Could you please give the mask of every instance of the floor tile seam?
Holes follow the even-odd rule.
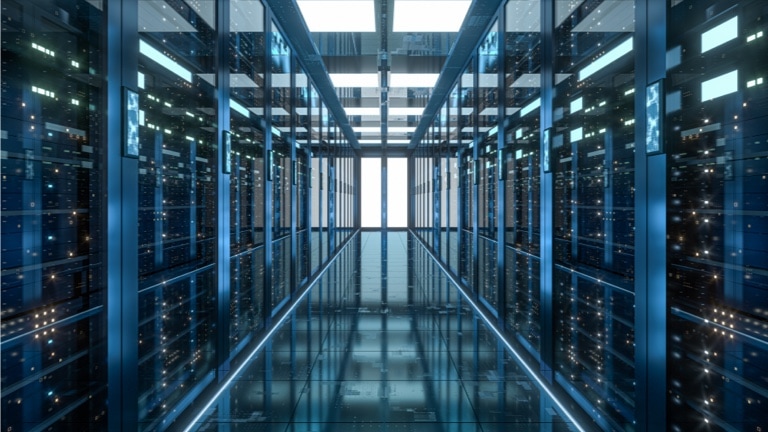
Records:
[[[459,368],[454,357],[448,347],[445,337],[441,337],[444,333],[440,328],[438,319],[433,317],[433,325],[440,329],[441,341],[445,349],[451,364],[453,366],[456,376],[461,377],[460,369]],[[473,403],[468,390],[464,384],[464,380],[459,378],[460,389],[461,388],[468,403],[481,430],[483,430],[478,413],[477,409]],[[424,247],[424,245],[414,239],[415,244]],[[427,255],[430,261],[430,262],[435,260]],[[460,298],[461,293],[457,291],[457,294]],[[413,235],[410,231],[407,235]],[[454,287],[454,290],[458,291],[458,289]]]

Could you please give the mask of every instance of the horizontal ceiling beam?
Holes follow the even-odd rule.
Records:
[[[283,31],[294,51],[299,62],[314,84],[321,98],[332,115],[343,134],[354,149],[360,149],[356,136],[349,123],[344,110],[339,100],[335,89],[329,77],[323,59],[313,41],[295,1],[275,0],[265,0],[274,18]]]
[[[474,0],[471,5],[453,46],[444,65],[419,123],[413,134],[408,149],[413,150],[417,146],[434,120],[442,105],[448,97],[453,86],[457,81],[472,57],[481,40],[485,35],[485,31],[490,25],[501,5],[502,0]]]

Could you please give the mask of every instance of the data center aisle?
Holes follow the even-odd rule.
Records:
[[[296,311],[192,430],[206,431],[446,431],[565,431],[574,429],[558,416],[551,403],[511,360],[495,338],[477,319],[420,244],[407,232],[363,232],[354,238]]]

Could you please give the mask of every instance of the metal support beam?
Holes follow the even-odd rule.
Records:
[[[635,369],[637,380],[635,415],[638,431],[663,430],[667,428],[666,419],[666,316],[667,312],[666,295],[666,186],[667,170],[665,153],[649,156],[646,151],[646,107],[645,102],[646,86],[666,76],[665,57],[651,54],[666,51],[666,9],[653,0],[638,0],[635,9],[636,34],[635,41],[635,94],[640,96],[635,98],[635,209],[636,213],[635,242],[635,338],[636,342]]]
[[[224,174],[225,153],[223,142],[225,131],[228,131],[230,123],[230,108],[229,97],[230,87],[229,60],[229,37],[230,7],[229,2],[217,2],[216,20],[217,32],[216,63],[217,74],[216,91],[218,121],[217,126],[217,137],[219,141],[216,166],[217,218],[217,235],[215,264],[216,268],[215,272],[217,280],[217,308],[216,312],[217,350],[217,376],[219,381],[224,377],[229,369],[229,358],[231,350],[229,344],[230,332],[230,255],[231,251],[230,238],[230,174]]]
[[[344,110],[333,86],[322,58],[310,36],[309,32],[295,1],[267,0],[265,2],[271,11],[273,17],[290,43],[297,58],[316,88],[328,109],[335,119],[336,123],[354,150],[360,149],[356,136],[349,123]]]
[[[540,332],[541,336],[540,355],[540,371],[545,378],[551,382],[553,378],[554,354],[554,285],[554,235],[553,224],[554,190],[554,177],[552,173],[545,173],[540,163],[540,216],[541,220],[540,247],[541,261],[540,272]],[[539,139],[540,145],[540,155],[549,155],[546,147],[544,131],[553,126],[554,68],[555,55],[554,14],[554,2],[541,2],[541,62],[542,66],[541,89],[541,110]]]
[[[138,159],[122,156],[123,132],[122,118],[123,106],[123,87],[138,91],[138,0],[123,0],[106,3],[107,53],[105,74],[107,112],[118,114],[107,116],[106,142],[113,144],[106,147],[106,196],[107,296],[107,316],[108,398],[109,404],[108,429],[115,431],[135,431],[138,427],[138,215]]]
[[[453,85],[459,78],[472,57],[476,48],[485,35],[484,30],[490,25],[503,1],[501,0],[475,0],[471,4],[453,47],[443,67],[418,125],[412,136],[408,149],[412,151],[421,140],[439,112],[440,108],[449,95]]]

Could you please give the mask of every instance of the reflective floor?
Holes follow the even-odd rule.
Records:
[[[475,316],[420,244],[406,232],[363,232],[353,239],[291,317],[196,425],[195,430],[208,431],[563,431],[576,429],[558,416],[550,401],[510,358],[494,337]]]

